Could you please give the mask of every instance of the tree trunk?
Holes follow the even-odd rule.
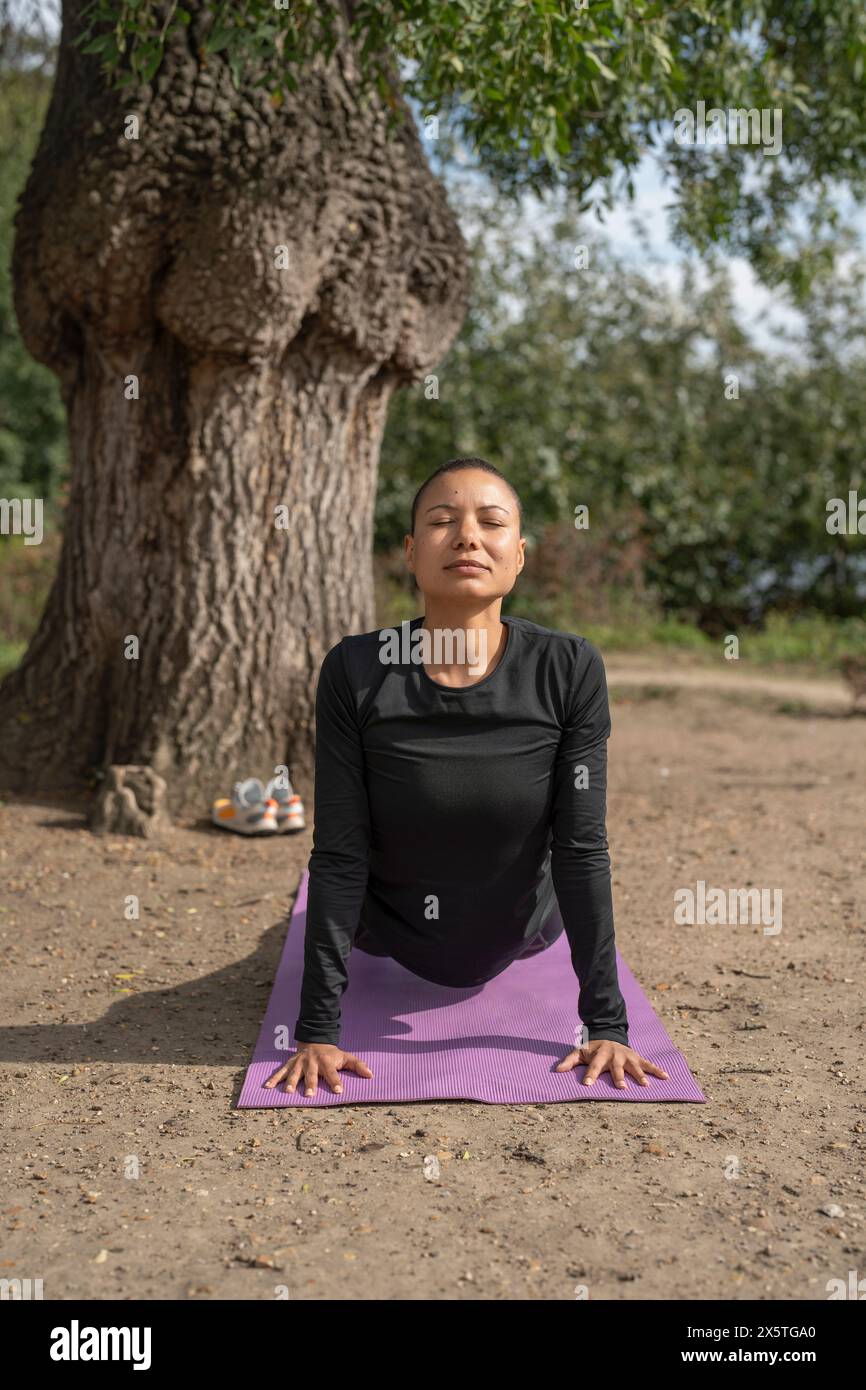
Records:
[[[356,101],[357,61],[345,39],[327,67],[319,57],[307,71],[300,90],[277,108],[260,87],[236,92],[220,57],[199,55],[199,6],[187,31],[172,38],[162,68],[149,88],[109,91],[94,59],[72,48],[83,0],[65,5],[62,45],[52,102],[19,213],[13,266],[17,313],[29,350],[60,376],[69,419],[73,473],[58,574],[39,628],[21,666],[0,686],[0,783],[18,790],[75,785],[111,763],[147,765],[166,780],[172,812],[203,811],[240,776],[269,777],[282,762],[301,780],[311,772],[315,682],[322,657],[343,634],[373,628],[372,542],[377,460],[390,395],[399,383],[420,381],[452,343],[465,313],[468,273],[464,242],[440,183],[429,170],[410,113],[397,94],[401,130],[386,142],[387,106],[376,98],[363,109]],[[128,116],[139,116],[139,139],[126,138]]]

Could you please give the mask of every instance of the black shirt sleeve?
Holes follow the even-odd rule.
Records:
[[[606,676],[600,651],[584,638],[576,661],[568,711],[556,759],[551,851],[551,870],[557,899],[571,950],[572,963],[579,982],[578,1012],[588,1031],[588,1040],[607,1039],[628,1045],[628,1016],[617,978],[610,865],[606,827],[607,741],[611,728]]]
[[[294,1028],[295,1041],[338,1044],[340,1032],[340,1001],[348,983],[347,961],[359,923],[368,878],[370,833],[370,812],[364,773],[364,752],[341,642],[326,654],[317,685],[313,848],[310,858],[300,1013]]]

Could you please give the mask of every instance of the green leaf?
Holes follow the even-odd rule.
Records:
[[[206,40],[204,46],[205,52],[212,53],[217,53],[227,48],[231,42],[235,32],[229,28],[225,28],[215,27]]]
[[[669,47],[665,41],[658,35],[654,33],[650,33],[648,37],[651,45],[657,54],[665,71],[669,72],[672,66],[672,55]]]
[[[141,81],[146,84],[150,82],[160,65],[163,57],[163,51],[160,46],[155,49],[139,56],[135,65],[139,73]]]
[[[117,47],[114,34],[103,35],[98,37],[82,47],[81,52],[84,54],[97,54],[106,53],[111,50],[117,51]]]
[[[601,74],[609,81],[616,81],[618,76],[595,54],[593,50],[587,47],[584,51],[587,55],[596,65]]]

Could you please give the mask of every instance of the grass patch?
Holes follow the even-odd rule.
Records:
[[[19,665],[27,646],[25,642],[9,643],[0,640],[0,680]]]

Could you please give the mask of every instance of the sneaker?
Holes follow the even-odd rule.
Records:
[[[276,824],[279,831],[297,831],[305,828],[304,808],[301,798],[294,790],[288,778],[272,778],[265,789],[265,798],[274,803]]]
[[[212,805],[211,820],[222,828],[243,834],[257,834],[276,833],[278,828],[276,816],[276,802],[267,796],[261,781],[257,778],[250,778],[235,784],[231,798],[219,798]]]

